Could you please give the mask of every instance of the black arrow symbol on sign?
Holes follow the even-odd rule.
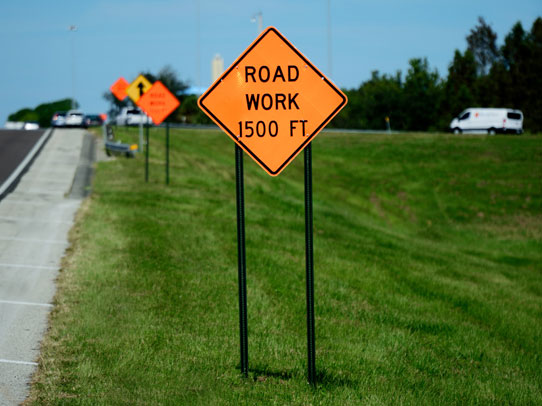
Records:
[[[144,86],[145,87],[143,83],[139,83],[137,86],[139,89],[139,96],[141,97],[144,93],[143,88],[144,90]]]

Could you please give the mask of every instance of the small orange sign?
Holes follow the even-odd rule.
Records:
[[[116,98],[122,101],[127,95],[126,91],[129,85],[129,83],[122,77],[121,76],[110,88],[110,90]]]
[[[270,175],[276,176],[293,160],[347,103],[347,99],[343,92],[330,81],[274,27],[270,27],[265,30],[205,93],[198,100],[199,107]]]
[[[176,97],[159,81],[156,81],[149,90],[140,97],[137,104],[153,121],[157,125],[161,124],[180,104]]]

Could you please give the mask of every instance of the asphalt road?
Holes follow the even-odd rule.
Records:
[[[29,131],[21,130],[0,130],[0,185],[4,183],[5,181],[29,152],[46,130],[33,130]]]
[[[86,188],[85,182],[92,158],[93,148],[92,136],[83,130],[67,129],[54,131],[14,189],[0,201],[0,406],[15,406],[23,402],[28,394],[30,379],[39,361],[40,343],[47,326],[47,317],[53,306],[55,283],[63,256],[68,245],[68,234]],[[9,160],[10,152],[4,151]],[[4,160],[0,154],[0,162]]]

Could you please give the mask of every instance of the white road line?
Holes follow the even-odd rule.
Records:
[[[45,223],[62,224],[70,224],[70,225],[74,222],[70,221],[48,220],[46,220],[35,218],[26,218],[16,217],[4,216],[0,216],[0,220],[18,221],[35,222]]]
[[[54,178],[47,177],[43,176],[39,177],[38,175],[30,178],[25,178],[27,182],[40,183],[69,183],[69,180]],[[64,173],[60,174],[63,175],[63,174]]]
[[[11,199],[8,197],[9,198],[5,198],[2,202],[2,204],[12,204],[19,205],[23,204],[34,205],[38,205],[55,204],[56,202],[35,201],[31,201],[15,200]]]
[[[29,365],[36,366],[39,364],[35,362],[20,361],[12,360],[0,359],[0,363],[16,364],[23,365]]]
[[[54,240],[36,239],[28,238],[8,237],[1,237],[0,235],[0,240],[5,241],[15,241],[24,242],[37,243],[58,244],[67,244],[67,242],[66,241],[58,240]]]
[[[32,306],[45,307],[52,308],[53,306],[54,305],[43,303],[24,302],[16,301],[0,300],[0,304],[4,304],[21,305]]]
[[[4,263],[0,263],[0,267],[4,267],[23,268],[42,269],[49,270],[58,270],[59,268],[60,267],[50,266],[35,265],[25,264],[16,264]]]
[[[8,197],[2,200],[2,204],[27,205],[34,205],[38,206],[43,205],[55,205],[55,207],[76,206],[79,202],[73,202],[64,200],[58,201],[60,200],[54,201],[35,201],[15,200],[13,199],[8,196]]]
[[[12,173],[8,179],[0,186],[0,194],[1,196],[4,192],[21,173],[26,167],[36,154],[47,139],[52,130],[48,129],[40,138],[36,143],[29,153],[28,153],[24,159]]]

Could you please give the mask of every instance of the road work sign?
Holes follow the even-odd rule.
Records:
[[[225,72],[198,100],[199,107],[270,175],[276,176],[293,160],[347,103],[347,97],[328,79],[274,27],[268,27]]]
[[[127,94],[133,102],[137,104],[138,100],[144,94],[150,89],[152,85],[143,75],[139,75],[128,87],[126,90]]]
[[[137,104],[153,121],[157,125],[161,124],[180,104],[176,97],[159,81],[156,81],[148,91],[138,100]]]
[[[110,88],[110,90],[117,99],[121,101],[125,99],[127,95],[126,91],[129,86],[129,83],[122,77],[120,77]]]

